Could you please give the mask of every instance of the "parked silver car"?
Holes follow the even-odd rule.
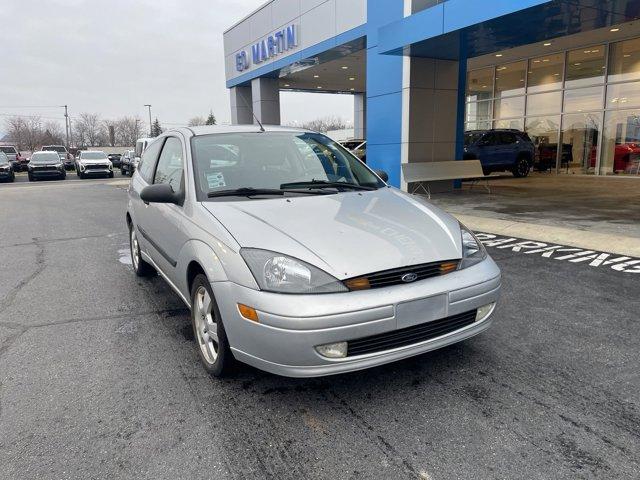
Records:
[[[189,307],[199,354],[206,370],[213,375],[223,375],[235,359],[276,374],[300,377],[327,375],[367,368],[426,352],[474,336],[489,327],[501,285],[500,271],[475,236],[454,218],[420,198],[405,193],[384,183],[382,173],[375,173],[337,143],[318,133],[280,127],[213,126],[177,129],[163,134],[148,146],[130,183],[126,216],[134,270],[140,277],[158,272]]]

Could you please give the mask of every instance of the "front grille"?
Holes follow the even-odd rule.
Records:
[[[409,283],[449,273],[456,270],[458,265],[458,260],[447,260],[392,269],[378,272],[347,280],[343,281],[348,288],[354,290],[369,288],[379,288]],[[403,280],[403,277],[408,274],[414,274],[413,278],[409,281]],[[367,286],[363,288],[358,288],[357,285],[364,281]]]
[[[348,341],[348,345],[347,356],[353,356],[367,354],[415,344],[447,334],[472,324],[475,322],[476,314],[476,310],[467,312],[441,319],[401,329],[354,340]]]
[[[108,166],[106,165],[92,164],[88,164],[84,166],[86,170],[101,170],[108,169]]]

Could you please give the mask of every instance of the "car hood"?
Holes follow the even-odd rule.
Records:
[[[461,239],[459,224],[453,217],[417,197],[411,196],[392,188],[383,188],[375,191],[349,192],[330,195],[306,196],[259,200],[212,202],[202,202],[203,206],[225,226],[241,246],[270,250],[293,256],[323,269],[338,279],[343,279],[393,268],[444,260],[461,258]]]

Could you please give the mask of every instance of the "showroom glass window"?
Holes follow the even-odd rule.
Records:
[[[575,88],[604,83],[605,73],[605,55],[606,49],[604,45],[596,45],[598,46],[586,47],[567,52],[565,88]]]
[[[610,44],[609,50],[609,60],[603,132],[602,148],[599,174],[604,175],[623,175],[627,174],[636,175],[640,172],[640,39],[632,39]]]
[[[556,54],[548,55],[542,57],[532,58],[529,62],[527,89],[528,93],[548,91],[561,89],[563,82],[564,60],[564,54],[560,53]]]

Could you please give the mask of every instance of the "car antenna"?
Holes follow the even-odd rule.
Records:
[[[251,108],[241,92],[237,92],[245,105],[245,107],[249,109],[253,117],[258,124],[261,132],[265,132],[265,130],[262,124],[255,114],[252,107]]]

